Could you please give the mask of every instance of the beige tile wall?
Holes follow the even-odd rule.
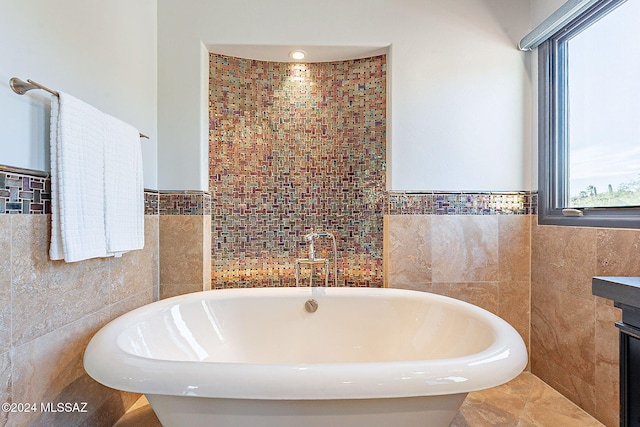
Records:
[[[515,327],[529,347],[530,291],[530,229],[531,217],[527,215],[441,215],[387,215],[385,219],[385,266],[386,282],[389,287],[410,289],[433,292],[464,300],[482,307],[502,317]]]
[[[182,294],[211,289],[211,215],[160,215],[160,298],[162,299]]]
[[[620,319],[620,311],[612,306],[613,302],[591,295],[591,276],[640,276],[640,230],[544,226],[538,226],[535,222],[532,231],[532,314],[531,318],[532,346],[531,360],[532,372],[608,426],[619,426],[618,369],[618,331],[613,324]]]
[[[158,240],[159,216],[145,216],[145,249],[124,254],[121,258],[89,260],[71,264],[48,260],[48,251],[50,215],[0,215],[0,402],[35,403],[39,406],[41,402],[87,402],[87,413],[12,413],[0,412],[0,425],[23,426],[45,425],[52,426],[86,425],[97,426],[111,426],[138,397],[132,394],[119,392],[100,385],[87,376],[83,368],[82,359],[85,347],[94,333],[110,320],[127,311],[152,301],[158,293]]]

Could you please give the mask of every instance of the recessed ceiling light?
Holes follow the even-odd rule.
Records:
[[[297,60],[301,60],[305,58],[306,57],[306,53],[304,51],[300,50],[293,50],[295,51],[291,51],[289,55],[291,59]]]

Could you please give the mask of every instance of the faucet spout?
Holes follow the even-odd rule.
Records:
[[[326,236],[329,234],[327,233],[317,233],[312,230],[311,233],[308,234],[304,236],[304,238],[308,243],[309,250],[309,254],[308,259],[311,260],[316,260],[314,241],[315,238],[320,237]]]
[[[314,241],[314,234],[316,233],[313,233],[309,239],[308,237],[309,254],[308,258],[311,260],[315,260],[316,258],[315,254]]]

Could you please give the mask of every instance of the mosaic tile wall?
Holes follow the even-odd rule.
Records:
[[[382,286],[382,227],[385,204],[386,114],[386,56],[331,63],[298,64],[266,62],[210,54],[210,188],[212,203],[212,287],[217,288],[233,286],[295,286],[294,269],[295,259],[308,257],[304,235],[314,230],[332,232],[337,237],[338,284],[352,286]],[[332,246],[329,238],[316,240],[317,257],[332,258]]]

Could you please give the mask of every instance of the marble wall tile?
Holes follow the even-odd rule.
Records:
[[[389,230],[385,235],[385,261],[387,265],[387,279],[395,285],[399,284],[408,285],[414,283],[431,282],[432,278],[431,271],[432,256],[431,233],[431,216],[425,215],[396,215],[385,217],[385,228]]]
[[[595,333],[594,329],[595,319],[594,298],[581,298],[573,294],[540,285],[532,281],[531,342],[532,353],[531,358],[532,372],[548,383],[591,414],[595,413]]]
[[[516,329],[523,339],[530,354],[530,333],[531,315],[530,292],[530,281],[500,281],[498,284],[498,309],[496,314],[508,322]]]
[[[464,283],[432,283],[431,288],[431,292],[461,300],[473,304],[491,312],[497,315],[498,309],[498,282],[466,282]]]
[[[153,296],[159,285],[159,272],[158,268],[159,262],[158,237],[159,233],[158,226],[158,216],[148,216],[144,218],[145,244],[143,249],[126,253],[120,258],[112,258],[109,263],[110,304],[117,304],[128,299],[126,304],[119,304],[123,307],[131,306],[131,301],[136,301],[141,305],[154,301]],[[143,294],[144,298],[139,295]]]
[[[0,353],[0,403],[8,402],[12,402],[11,393],[11,363],[10,352]],[[0,425],[7,426],[8,413],[0,410]]]
[[[108,272],[108,259],[87,260],[80,263],[67,263],[60,261],[49,261],[48,256],[48,239],[49,215],[22,215],[12,218],[13,241],[17,243],[12,246],[12,265],[13,269],[12,288],[12,307],[20,307],[20,312],[13,315],[12,341],[14,345],[19,345],[96,311],[109,304],[109,289],[105,282]]]
[[[145,245],[141,252],[144,254],[144,262],[149,262],[149,265],[152,276],[152,280],[155,286],[159,283],[159,216],[145,216]]]
[[[109,309],[104,309],[14,348],[13,361],[13,376],[12,399],[16,402],[87,402],[87,410],[93,412],[104,398],[105,392],[114,392],[96,383],[88,377],[83,368],[83,356],[85,348],[93,334],[109,320]],[[27,414],[13,413],[9,414],[9,424],[17,426],[39,425],[56,426],[78,425],[86,415],[81,413],[38,413]]]
[[[597,255],[596,274],[600,276],[640,276],[640,230],[618,229],[597,229]]]
[[[593,383],[593,376],[595,356],[595,332],[593,328],[595,321],[595,309],[593,299],[579,298],[572,294],[554,289],[544,288],[533,282],[532,291],[532,318],[531,322],[532,334],[532,346],[537,347],[539,355],[533,359],[534,365],[538,359],[550,360],[560,366],[564,366],[571,375],[576,375],[588,383]],[[571,353],[571,357],[565,356]]]
[[[609,300],[591,296],[591,277],[597,275],[640,275],[640,230],[544,226],[537,226],[534,221],[532,228],[532,301],[531,344],[532,371],[608,426],[617,426],[619,422],[618,405],[618,332],[614,324],[620,317],[620,313]],[[571,351],[571,345],[554,345],[554,339],[575,342],[575,349]],[[592,358],[590,365],[579,363],[586,357]],[[561,294],[562,303],[549,302]]]
[[[430,282],[416,282],[402,283],[400,282],[396,283],[388,282],[387,288],[388,287],[399,289],[413,290],[417,291],[426,292],[433,292],[433,284]]]
[[[498,276],[500,281],[530,281],[531,275],[530,267],[531,261],[531,215],[503,215],[498,217],[498,229],[499,247],[498,251],[499,263],[499,272]]]
[[[139,270],[138,266],[145,265],[151,265],[152,261],[144,251],[133,251],[124,254],[119,258],[110,260],[110,266],[109,270],[110,278],[109,282],[110,290],[110,303],[113,304],[137,294],[153,287],[153,275],[151,269]]]
[[[618,365],[619,353],[619,331],[615,323],[622,320],[622,314],[620,309],[609,305],[602,304],[596,299],[595,308],[595,325],[596,361],[607,364]]]
[[[153,301],[157,301],[159,298],[160,270],[159,243],[159,218],[158,214],[153,216],[145,216],[145,246],[144,251],[150,252],[145,259],[151,259],[151,264],[149,266],[152,278],[153,288]]]
[[[160,299],[164,299],[188,293],[203,291],[203,285],[200,283],[188,283],[186,284],[161,284],[159,289],[160,295],[159,293]]]
[[[190,216],[162,215],[159,220],[160,278],[160,285],[191,284],[199,284],[201,291],[203,287],[204,258],[202,238],[204,238],[204,221],[202,216]]]
[[[157,298],[153,299],[155,294],[153,289],[149,288],[137,294],[131,296],[110,305],[110,318],[114,319],[127,312],[157,300]]]
[[[109,266],[110,279],[108,284],[110,288],[110,303],[115,304],[125,300],[131,301],[131,298],[142,294],[146,296],[148,291],[152,292],[151,299],[143,303],[144,299],[138,299],[141,305],[153,301],[153,294],[157,297],[159,282],[159,273],[158,269],[159,261],[158,234],[158,216],[147,216],[145,218],[145,244],[143,249],[126,253],[120,258],[110,259]]]
[[[7,215],[0,215],[0,353],[6,352],[10,349],[11,335],[11,289],[10,287],[11,281],[11,216]]]
[[[212,223],[212,217],[210,214],[202,217],[203,219],[202,251],[202,259],[203,271],[202,278],[204,290],[212,290],[212,264],[211,260],[212,256],[212,241],[211,237]]]
[[[432,282],[449,283],[498,281],[498,218],[494,216],[454,216],[445,215],[432,217]]]
[[[595,263],[596,259],[596,228],[535,226],[532,230],[532,245],[531,256],[532,268],[531,281],[538,285],[564,291],[579,297],[592,298],[591,289],[591,279],[596,273]]]
[[[610,426],[617,426],[619,421],[619,332],[614,323],[621,320],[621,310],[608,304],[603,304],[596,298],[595,311],[596,320],[595,327],[595,350],[596,354],[595,379],[594,387],[597,391],[595,415],[603,424]]]

